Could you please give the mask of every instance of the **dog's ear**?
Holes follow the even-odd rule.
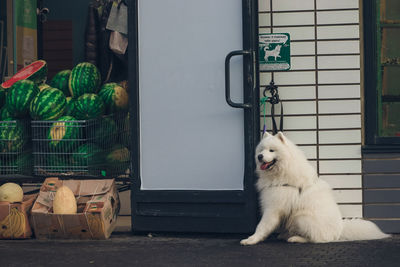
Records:
[[[270,134],[266,131],[263,133],[262,139],[266,138],[272,135]]]
[[[277,138],[278,136],[278,138],[281,142],[285,144],[286,142],[286,138],[282,132],[278,132],[276,135]]]

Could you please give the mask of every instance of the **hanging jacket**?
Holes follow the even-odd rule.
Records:
[[[95,0],[89,5],[87,25],[86,26],[86,32],[85,55],[87,61],[91,62],[97,66],[101,74],[102,80],[103,83],[110,82],[118,82],[123,80],[127,80],[128,70],[128,54],[127,52],[121,57],[115,55],[109,47],[109,43],[111,31],[106,29],[108,18],[112,7],[113,1],[101,0]],[[101,9],[101,14],[97,11]]]

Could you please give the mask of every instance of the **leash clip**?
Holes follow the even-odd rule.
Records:
[[[269,98],[269,102],[274,105],[274,104],[278,104],[280,101],[278,91],[278,86],[275,85],[273,80],[271,80],[270,84],[266,86],[266,87],[263,92],[264,97],[266,97],[266,92],[269,91],[271,96]]]
[[[266,86],[263,92],[264,98],[261,98],[261,104],[266,104],[267,99],[268,101],[271,105],[271,110],[272,128],[273,126],[272,132],[274,136],[278,131],[278,128],[276,124],[275,115],[275,106],[276,104],[281,103],[280,123],[279,127],[279,131],[283,131],[283,105],[279,98],[278,90],[278,86],[274,85],[274,80],[272,79],[269,85]],[[264,126],[263,133],[267,132],[266,131],[265,120],[265,105],[264,107]],[[269,98],[266,94],[267,91],[269,91],[271,96]]]

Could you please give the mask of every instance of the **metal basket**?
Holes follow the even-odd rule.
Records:
[[[62,121],[32,121],[32,132],[34,167],[34,174],[41,176],[89,176],[113,178],[128,176],[130,172],[130,158],[129,117],[128,113],[119,113],[90,120]]]
[[[33,172],[33,168],[31,134],[30,121],[24,120],[14,120],[12,121],[0,121],[0,177],[6,177],[11,175],[13,176],[18,175],[31,176]]]

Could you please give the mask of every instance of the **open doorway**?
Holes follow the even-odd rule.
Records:
[[[50,0],[8,0],[0,2],[0,36],[1,52],[0,83],[8,81],[20,71],[35,62],[40,61],[40,67],[47,74],[36,84],[41,92],[49,87],[61,90],[64,94],[62,103],[66,103],[57,117],[43,119],[34,117],[29,104],[26,114],[11,119],[22,119],[30,132],[24,145],[16,152],[1,151],[0,160],[0,184],[11,179],[23,185],[25,192],[37,189],[46,177],[53,176],[62,178],[99,179],[115,178],[124,191],[120,193],[121,205],[120,215],[130,215],[130,193],[128,189],[130,173],[129,100],[127,77],[128,71],[127,32],[119,32],[116,27],[124,20],[127,29],[127,6],[124,1],[93,0],[54,1]],[[68,104],[81,97],[69,88],[69,78],[65,78],[63,85],[55,83],[54,78],[63,71],[71,75],[73,69],[82,63],[91,63],[96,70],[94,75],[85,78],[96,81],[96,88],[83,94],[92,94],[103,101],[101,105],[92,104],[93,110],[99,110],[94,117],[80,117],[75,113],[70,113]],[[76,136],[62,142],[72,144],[51,149],[48,133],[53,124],[64,116],[71,116],[78,121],[73,123],[79,131]],[[99,95],[105,85],[109,85],[113,94],[109,96],[110,103],[106,101],[107,95]],[[24,160],[22,169],[15,157],[19,158],[29,153],[29,162]],[[52,100],[47,104],[57,111],[56,101]],[[5,94],[12,86],[0,88]],[[5,101],[0,103],[0,108],[5,108]],[[82,76],[76,81],[80,82],[86,77]],[[119,15],[125,10],[125,18]],[[112,16],[114,24],[109,22]],[[121,97],[115,96],[117,91]],[[72,118],[66,123],[71,124]],[[70,106],[76,109],[76,104]],[[4,118],[0,118],[0,123]],[[126,225],[130,226],[130,221]]]
[[[76,0],[66,1],[38,0],[38,8],[39,12],[38,21],[38,56],[48,63],[48,81],[62,70],[71,69],[78,64],[82,62],[90,62],[97,66],[100,72],[102,84],[113,83],[118,83],[128,90],[127,80],[128,70],[127,36],[123,33],[118,35],[124,43],[119,47],[113,46],[109,39],[113,40],[115,32],[109,24],[108,21],[117,1],[101,0]],[[120,218],[120,226],[125,230],[130,224],[130,191],[120,192],[121,204],[120,215],[125,216]],[[117,143],[130,150],[130,146],[129,133],[124,129],[123,137],[118,140]],[[130,170],[124,171],[120,170],[117,174],[119,178],[117,180],[124,184],[128,183]],[[120,124],[125,123],[126,119],[122,122],[122,117],[118,117],[116,120],[117,127]],[[123,0],[119,6],[120,12],[127,7]]]

